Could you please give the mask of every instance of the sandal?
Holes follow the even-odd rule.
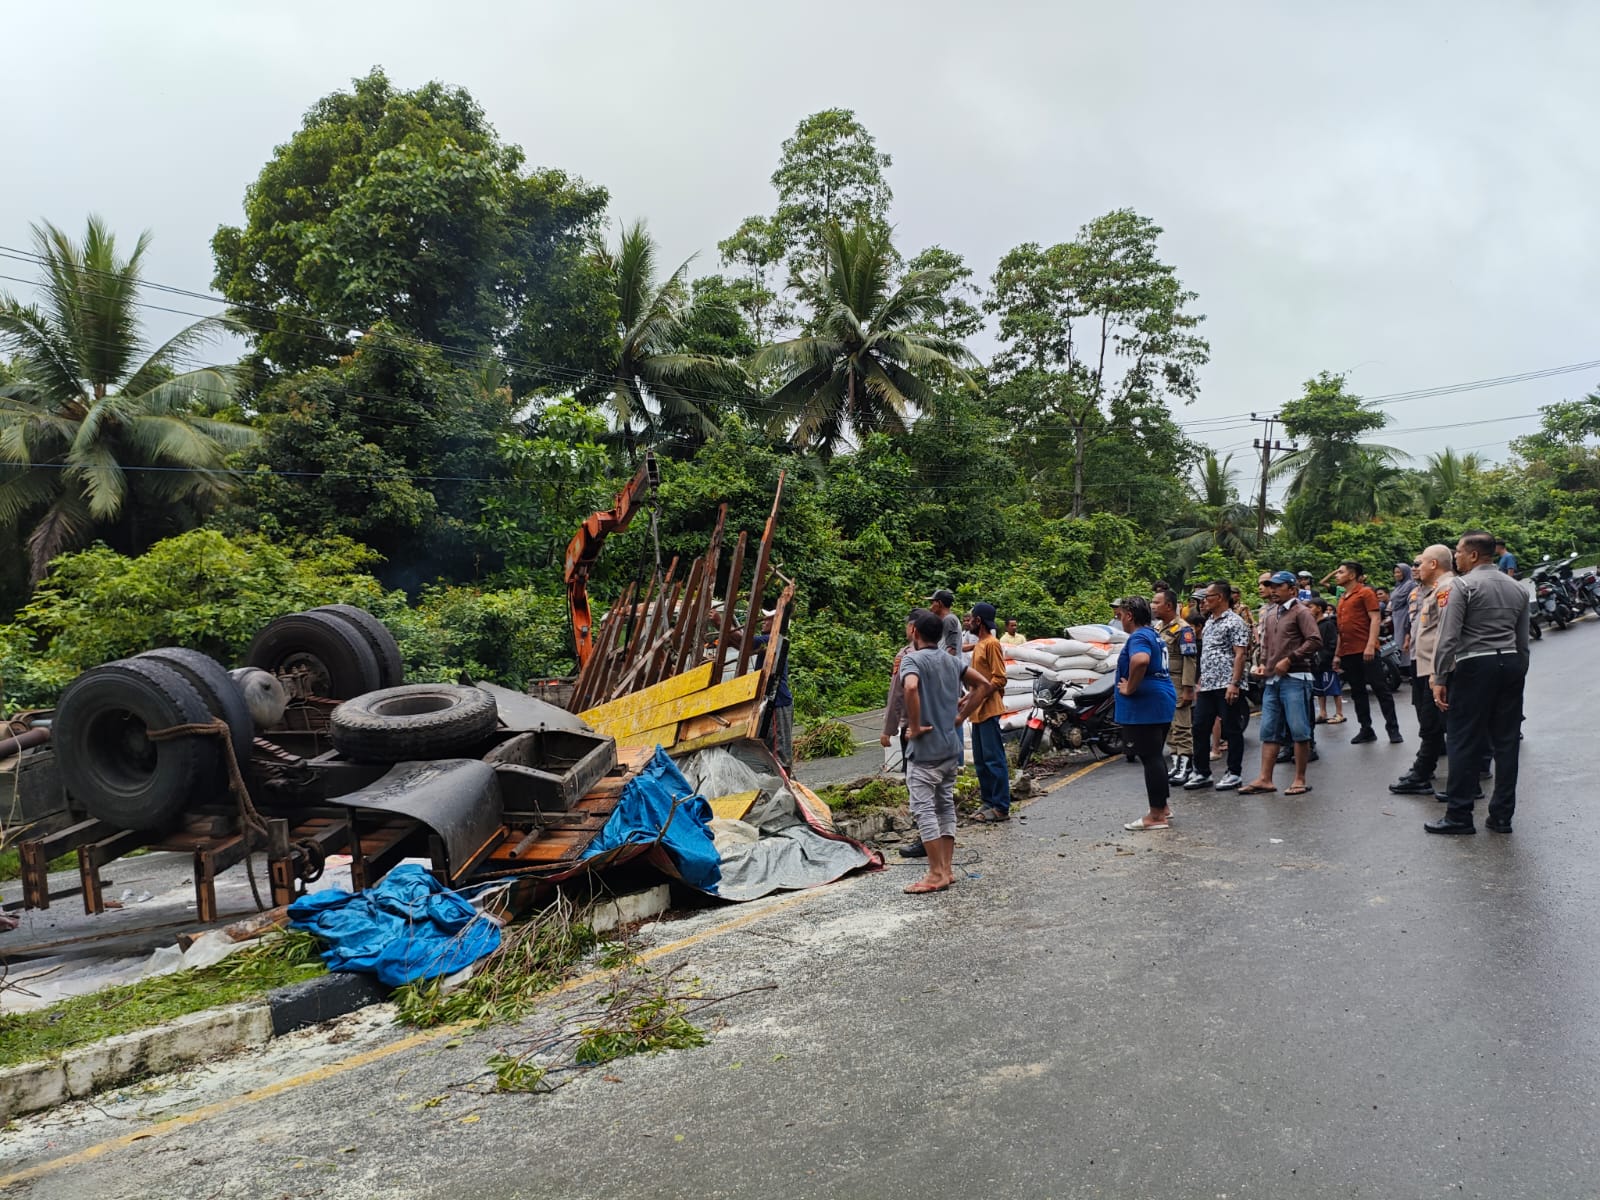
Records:
[[[1009,813],[992,808],[985,807],[971,819],[977,823],[1001,823],[1009,821]]]
[[[1285,790],[1284,796],[1298,796],[1306,794],[1313,790],[1312,785],[1304,785],[1302,786],[1291,786]]]
[[[1344,715],[1338,715],[1337,716],[1330,718],[1327,723],[1331,725],[1335,725],[1345,723],[1347,719]]]
[[[1241,787],[1237,790],[1237,794],[1242,795],[1269,794],[1275,794],[1277,790],[1275,786],[1263,786],[1252,783]]]
[[[1124,824],[1124,829],[1128,831],[1149,831],[1166,830],[1170,828],[1170,819],[1153,822],[1148,822],[1146,818]]]
[[[920,881],[904,887],[903,892],[910,895],[917,895],[930,894],[947,890],[951,885],[947,883],[939,885],[926,884]]]

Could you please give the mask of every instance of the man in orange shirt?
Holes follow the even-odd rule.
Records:
[[[983,683],[972,685],[963,698],[957,712],[958,721],[965,720],[971,723],[974,763],[984,804],[975,820],[985,823],[1008,821],[1011,802],[1008,766],[1000,724],[1004,708],[1006,670],[1003,648],[995,634],[995,607],[987,602],[976,603],[967,619],[967,628],[980,639],[972,650],[971,672],[982,677]]]
[[[1390,743],[1403,743],[1392,695],[1383,684],[1381,674],[1374,664],[1378,649],[1382,615],[1377,594],[1367,583],[1360,563],[1345,561],[1335,570],[1334,579],[1344,590],[1337,607],[1339,642],[1336,666],[1350,687],[1359,728],[1351,744],[1371,743],[1378,739],[1373,728],[1367,689],[1370,685],[1384,717]]]

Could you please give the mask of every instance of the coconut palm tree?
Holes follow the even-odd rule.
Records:
[[[616,248],[596,247],[597,258],[613,284],[618,305],[618,343],[614,365],[603,383],[602,398],[611,411],[615,430],[628,446],[630,457],[639,441],[652,446],[673,439],[696,445],[718,432],[719,406],[742,399],[749,383],[741,365],[730,359],[686,352],[683,348],[690,306],[685,279],[690,260],[686,260],[663,283],[656,280],[658,248],[642,220],[623,228]]]
[[[1183,523],[1168,530],[1178,562],[1187,571],[1206,552],[1215,548],[1238,560],[1246,559],[1256,548],[1255,514],[1250,505],[1241,501],[1235,483],[1236,473],[1231,467],[1231,454],[1219,460],[1215,452],[1207,449],[1201,464],[1198,479],[1191,484],[1192,504]]]
[[[0,525],[34,522],[28,540],[31,582],[37,583],[54,556],[116,522],[132,523],[139,501],[150,507],[203,506],[221,497],[231,481],[224,458],[254,440],[254,431],[218,416],[236,394],[233,368],[185,369],[185,360],[200,345],[231,326],[225,318],[209,318],[190,325],[147,354],[134,306],[149,235],[141,235],[127,259],[118,258],[113,235],[99,218],[91,217],[81,244],[47,222],[34,227],[35,255],[41,266],[41,303],[34,305],[0,294],[0,347],[15,355],[0,395]]]
[[[773,428],[788,432],[793,443],[829,458],[850,431],[904,433],[913,408],[929,404],[936,384],[952,378],[970,387],[971,381],[962,367],[974,360],[962,344],[922,323],[943,313],[950,272],[937,269],[913,270],[894,284],[896,258],[887,229],[874,222],[860,222],[847,231],[835,224],[824,229],[823,240],[829,266],[812,333],[766,347],[753,359],[752,370],[760,378],[772,376],[781,382],[768,400]]]
[[[1483,457],[1475,452],[1458,453],[1449,447],[1443,451],[1428,456],[1421,478],[1421,509],[1427,517],[1439,517],[1451,498],[1484,469]]]

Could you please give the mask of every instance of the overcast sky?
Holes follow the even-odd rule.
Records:
[[[0,5],[5,53],[0,245],[28,246],[28,223],[43,216],[75,232],[92,210],[128,237],[153,230],[148,279],[210,291],[209,238],[220,223],[241,223],[243,190],[316,99],[380,64],[404,88],[435,78],[468,88],[532,164],[564,167],[610,189],[613,217],[646,217],[670,254],[716,270],[716,246],[745,216],[774,208],[769,180],[782,140],[805,114],[830,106],[851,107],[891,156],[898,246],[908,255],[934,242],[961,253],[984,279],[1013,244],[1066,240],[1093,215],[1128,205],[1164,226],[1163,253],[1198,296],[1213,352],[1200,399],[1178,415],[1186,423],[1281,404],[1319,369],[1347,370],[1358,393],[1376,395],[1600,359],[1595,330],[1600,94],[1593,82],[1600,5],[1590,3],[1191,3],[818,0],[802,5],[702,0],[516,3],[319,0],[19,4]],[[1526,384],[1396,404],[1389,441],[1418,456],[1448,444],[1498,457],[1536,418],[1409,434],[1418,427],[1510,417],[1600,387],[1600,368]],[[1222,427],[1205,439],[1248,460],[1251,430]],[[0,260],[0,274],[30,275],[20,264]]]

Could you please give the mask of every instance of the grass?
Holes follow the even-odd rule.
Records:
[[[832,784],[816,789],[816,793],[835,815],[856,816],[874,812],[908,808],[909,800],[906,785],[897,779],[870,778],[846,784]],[[957,774],[955,793],[957,809],[961,812],[975,811],[981,804],[981,796],[975,771],[968,765]]]
[[[837,720],[824,720],[812,726],[794,741],[794,753],[796,758],[804,760],[832,757],[847,757],[855,752],[856,744],[854,732],[849,725]]]
[[[32,1012],[0,1015],[0,1066],[60,1057],[62,1052],[109,1037],[158,1025],[190,1013],[251,999],[273,989],[324,973],[317,941],[307,933],[291,931],[234,954],[213,966],[161,976],[74,997]]]
[[[21,877],[20,862],[20,851],[15,848],[0,849],[0,882],[16,880]],[[52,872],[76,868],[78,864],[78,857],[75,850],[51,860],[48,864],[48,870]]]

